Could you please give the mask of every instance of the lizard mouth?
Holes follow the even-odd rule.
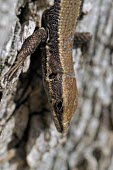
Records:
[[[61,134],[63,131],[63,123],[62,125],[63,117],[63,100],[57,100],[53,105],[53,111],[54,121],[57,129]]]
[[[57,116],[56,112],[53,111],[53,119],[58,132],[61,133],[67,133],[68,132],[69,122],[65,122],[65,124],[62,120],[61,122],[61,119],[59,119],[59,116]]]
[[[53,117],[54,122],[56,127],[58,131],[58,132],[63,133],[67,133],[69,124],[69,122],[64,123],[63,120],[63,104],[62,106],[63,100],[60,100],[58,101],[54,104]]]

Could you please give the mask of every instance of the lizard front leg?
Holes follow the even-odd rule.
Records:
[[[35,31],[32,35],[27,38],[23,44],[22,47],[17,56],[17,60],[16,61],[11,68],[6,74],[3,79],[4,79],[3,82],[5,83],[7,81],[11,81],[14,76],[17,72],[20,67],[23,67],[21,66],[25,63],[24,62],[28,55],[31,55],[33,53],[40,43],[41,42],[46,40],[46,32],[44,28],[39,28],[39,29]]]

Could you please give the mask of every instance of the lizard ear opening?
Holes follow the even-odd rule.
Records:
[[[55,79],[57,75],[57,73],[52,73],[49,75],[49,79]]]

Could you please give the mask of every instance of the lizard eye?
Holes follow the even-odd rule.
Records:
[[[57,73],[52,73],[49,75],[49,79],[55,79],[57,75]]]
[[[56,102],[54,106],[54,107],[56,111],[61,113],[62,111],[63,113],[62,101],[61,100],[57,102]]]

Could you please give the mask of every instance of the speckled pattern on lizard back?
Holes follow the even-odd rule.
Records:
[[[47,38],[48,36],[46,43],[45,50],[43,50],[43,60],[42,58],[44,84],[48,95],[51,108],[53,114],[53,118],[58,131],[61,132],[67,132],[69,122],[77,107],[77,93],[76,80],[74,74],[72,55],[73,40],[75,28],[80,12],[81,4],[82,6],[82,1],[80,0],[55,0],[54,5],[44,12],[43,16],[42,25],[45,29],[47,33]]]

